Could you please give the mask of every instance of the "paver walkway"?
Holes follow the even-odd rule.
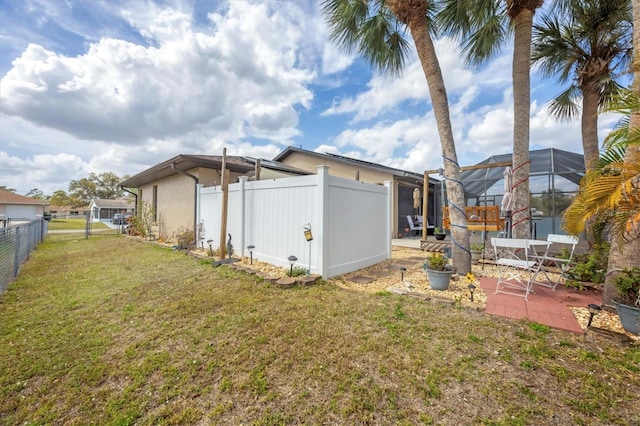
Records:
[[[485,277],[479,279],[479,283],[487,297],[485,312],[489,314],[514,319],[526,319],[555,328],[572,332],[578,334],[585,334],[569,307],[586,307],[591,303],[599,305],[603,302],[601,292],[594,290],[578,290],[558,285],[555,291],[545,287],[534,285],[534,293],[530,293],[527,301],[522,297],[501,293],[495,294],[497,278]],[[393,245],[416,248],[420,248],[420,241],[416,239],[393,240]]]
[[[530,293],[527,300],[519,296],[501,293],[495,294],[497,278],[484,277],[479,279],[480,285],[487,296],[485,311],[488,314],[515,319],[525,319],[578,334],[585,334],[569,307],[586,307],[591,303],[599,305],[603,302],[601,292],[594,290],[578,290],[558,285],[555,291],[545,287],[534,285],[534,293]]]

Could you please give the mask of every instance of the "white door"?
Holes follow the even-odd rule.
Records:
[[[28,205],[5,205],[5,219],[36,219],[36,206]]]

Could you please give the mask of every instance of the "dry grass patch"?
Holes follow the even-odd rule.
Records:
[[[640,421],[637,407],[640,390],[640,348],[622,347],[606,341],[592,341],[532,323],[506,321],[471,310],[388,295],[351,291],[329,283],[311,287],[282,290],[224,266],[217,267],[169,249],[123,237],[80,239],[65,234],[47,238],[24,266],[19,278],[0,299],[0,422],[4,424],[314,424],[627,424]]]

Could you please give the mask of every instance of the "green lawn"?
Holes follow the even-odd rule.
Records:
[[[48,230],[56,231],[59,230],[84,230],[86,226],[86,219],[82,218],[83,219],[53,219],[49,222],[48,226]],[[109,227],[103,223],[99,222],[95,222],[91,224],[93,230],[105,229],[109,229]]]
[[[640,349],[556,331],[534,323],[508,321],[471,310],[382,293],[375,295],[345,291],[331,284],[284,290],[258,282],[256,278],[221,266],[217,268],[175,251],[122,236],[80,238],[70,234],[50,235],[23,266],[18,280],[0,297],[0,424],[144,425],[167,424],[351,424],[483,424],[494,425],[557,424],[632,424],[640,422]]]

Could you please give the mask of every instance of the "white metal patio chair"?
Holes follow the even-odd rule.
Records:
[[[555,290],[560,281],[567,278],[566,274],[570,267],[572,262],[576,246],[579,241],[578,237],[568,235],[552,234],[547,235],[547,241],[551,243],[551,247],[547,249],[544,255],[540,256],[539,260],[541,264],[539,269],[532,278],[532,282],[537,285],[548,287]],[[561,271],[556,279],[552,279],[548,274],[548,266],[555,266]],[[556,247],[561,250],[566,248],[566,254],[561,257],[557,254],[552,255],[549,253],[552,246],[556,254]],[[539,282],[535,280],[541,271],[544,275],[547,282]],[[560,250],[559,254],[563,254]]]
[[[528,301],[528,295],[532,290],[532,285],[531,276],[537,272],[539,263],[536,261],[535,256],[530,256],[530,240],[524,239],[500,238],[493,237],[491,241],[496,258],[496,264],[498,268],[498,281],[496,287],[496,294],[501,293],[510,294],[523,297]]]
[[[408,234],[411,235],[418,235],[419,232],[423,230],[423,228],[421,225],[417,225],[415,224],[411,215],[406,215],[408,223],[410,229]]]

